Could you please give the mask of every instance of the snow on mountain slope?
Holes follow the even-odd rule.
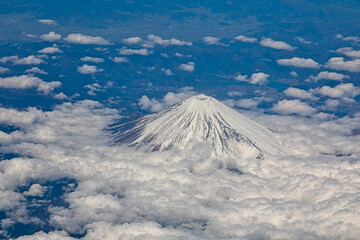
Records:
[[[199,143],[207,143],[211,145],[212,150],[211,154],[216,157],[234,157],[243,159],[248,158],[260,158],[264,155],[282,155],[287,153],[287,149],[283,147],[270,130],[251,120],[238,112],[215,99],[204,95],[198,95],[189,98],[159,113],[145,116],[135,121],[113,127],[116,130],[115,137],[116,142],[129,144],[130,146],[143,147],[153,151],[157,150],[161,151],[175,147],[186,150]]]

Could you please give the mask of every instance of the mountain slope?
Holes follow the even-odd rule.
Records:
[[[175,147],[182,149],[190,149],[194,144],[201,143],[207,143],[211,145],[213,155],[217,157],[258,158],[270,154],[277,155],[286,153],[287,150],[281,145],[271,131],[234,110],[215,99],[204,95],[197,95],[183,101],[159,113],[145,116],[135,121],[125,124],[115,126],[116,131],[115,138],[116,142],[129,144],[130,146],[143,147],[153,151],[157,150],[161,151]]]

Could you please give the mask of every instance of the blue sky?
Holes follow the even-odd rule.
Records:
[[[341,177],[339,173],[358,178],[355,171],[359,157],[360,67],[360,3],[356,1],[222,1],[152,1],[35,1],[5,0],[0,3],[0,145],[2,177],[1,234],[8,238],[31,234],[68,235],[72,237],[96,237],[102,227],[121,232],[127,227],[134,233],[145,226],[152,231],[159,231],[161,236],[178,236],[195,239],[229,237],[231,232],[240,237],[258,236],[261,240],[268,233],[274,237],[299,232],[305,236],[332,238],[336,232],[335,223],[326,223],[326,214],[339,218],[350,224],[338,233],[346,239],[356,235],[359,223],[354,220],[359,213],[359,204],[356,200],[359,185]],[[275,131],[279,138],[303,157],[295,166],[308,166],[301,170],[298,178],[331,189],[331,181],[324,180],[324,175],[335,177],[336,189],[351,185],[343,191],[333,190],[327,199],[320,196],[323,192],[316,188],[318,194],[306,204],[303,195],[316,190],[300,185],[296,199],[286,199],[285,194],[299,182],[291,178],[293,169],[289,168],[275,176],[269,176],[254,166],[241,166],[261,179],[286,179],[294,185],[273,189],[289,207],[285,211],[298,225],[293,229],[286,226],[286,220],[268,220],[257,201],[255,205],[252,220],[263,214],[264,218],[254,222],[248,229],[234,233],[236,229],[246,229],[244,222],[250,219],[236,219],[238,226],[224,227],[232,221],[220,221],[221,212],[209,213],[209,208],[199,212],[199,219],[190,217],[190,212],[175,211],[173,218],[166,213],[172,206],[155,202],[146,210],[143,206],[149,199],[144,193],[134,205],[145,213],[143,217],[129,205],[137,185],[127,185],[131,180],[143,183],[141,190],[145,191],[153,182],[145,178],[135,178],[130,174],[136,174],[133,164],[139,164],[140,172],[154,177],[157,184],[171,177],[171,170],[194,168],[196,175],[178,175],[178,182],[168,188],[154,190],[153,194],[159,197],[162,191],[168,193],[179,183],[186,191],[186,197],[178,199],[180,205],[194,200],[196,208],[205,206],[198,198],[191,198],[188,186],[180,178],[206,181],[201,177],[208,172],[214,182],[219,173],[228,182],[214,185],[218,191],[235,188],[231,181],[247,182],[216,168],[212,160],[203,165],[196,165],[187,159],[202,159],[200,150],[192,155],[180,154],[180,160],[169,161],[171,153],[147,154],[112,147],[105,129],[124,118],[158,112],[184,99],[200,93],[212,96]],[[277,202],[272,202],[270,194],[260,187],[255,195],[264,198],[271,213],[282,218]],[[276,161],[258,164],[272,172],[279,165],[293,164],[292,160]],[[82,198],[91,207],[104,210],[101,214],[85,216],[86,208],[77,201]],[[158,164],[167,166],[170,170],[162,178],[156,176]],[[112,179],[125,169],[130,172],[121,182]],[[331,206],[330,201],[346,196],[342,206]],[[230,205],[221,205],[237,207],[239,212],[248,207],[234,200]],[[98,202],[106,202],[118,211],[114,215]],[[340,215],[335,210],[350,211],[353,200],[356,212]],[[319,209],[324,201],[328,201],[330,207],[322,213]],[[93,171],[86,157],[96,166],[103,167],[102,171]],[[204,199],[212,199],[211,190],[203,193],[198,189]],[[154,161],[148,170],[141,157]],[[257,186],[255,176],[247,187],[251,188]],[[78,160],[85,169],[75,171]],[[27,169],[23,175],[17,168],[22,165]],[[316,221],[318,215],[321,221],[310,227],[309,222]],[[116,170],[111,172],[106,171],[106,164]],[[201,231],[205,223],[210,227],[208,231]],[[120,214],[123,208],[129,210],[128,215]],[[92,180],[103,179],[97,187]],[[186,224],[178,219],[191,219]],[[316,213],[305,216],[313,208]],[[240,201],[250,201],[250,195]],[[292,200],[298,205],[290,207]],[[311,172],[311,166],[319,171]],[[29,162],[40,167],[35,169]],[[104,156],[106,163],[100,161]]]

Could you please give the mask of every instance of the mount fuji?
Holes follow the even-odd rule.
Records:
[[[269,129],[255,122],[212,97],[206,96],[201,94],[189,98],[159,113],[144,116],[134,121],[129,122],[112,127],[115,133],[115,142],[122,144],[127,144],[130,146],[144,148],[151,151],[163,151],[174,147],[185,150],[190,150],[195,144],[202,143],[208,143],[211,147],[211,155],[215,157],[234,157],[242,159],[261,158],[268,155],[284,155],[289,151],[283,146]]]

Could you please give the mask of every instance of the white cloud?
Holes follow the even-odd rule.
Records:
[[[61,34],[56,33],[53,31],[52,31],[47,34],[42,34],[40,37],[41,39],[47,41],[51,41],[49,42],[60,40],[62,36],[61,35]]]
[[[57,22],[55,20],[47,19],[40,19],[36,21],[38,21],[38,22],[43,24],[50,25],[57,25]]]
[[[43,70],[38,68],[39,67],[34,67],[30,69],[28,69],[24,72],[27,73],[37,73],[45,75],[48,75],[48,73]]]
[[[235,78],[237,81],[241,81],[250,82],[248,83],[253,84],[264,85],[268,83],[268,79],[270,76],[269,74],[265,74],[265,73],[260,72],[258,73],[253,73],[249,79],[247,75],[242,75],[240,74],[235,77]]]
[[[22,110],[0,108],[0,116],[6,116],[8,123],[15,124],[15,116],[21,116],[20,130],[8,134],[1,132],[1,151],[17,152],[21,157],[0,161],[1,198],[5,200],[0,202],[1,209],[9,209],[12,213],[9,220],[18,221],[19,210],[27,208],[21,194],[16,192],[19,187],[59,179],[66,177],[74,179],[78,184],[61,197],[69,204],[62,206],[50,206],[48,210],[50,228],[64,231],[39,232],[21,239],[72,239],[69,234],[85,235],[84,239],[272,239],[331,239],[335,236],[342,239],[355,239],[360,235],[359,210],[359,139],[355,129],[360,129],[360,115],[331,120],[290,116],[267,115],[253,111],[243,112],[273,130],[274,134],[299,154],[279,159],[277,157],[247,161],[236,159],[216,159],[209,156],[205,145],[197,146],[191,151],[171,150],[164,152],[144,152],[120,146],[113,146],[104,129],[120,118],[118,110],[106,108],[97,102],[87,100],[79,102],[59,104],[51,111],[44,111],[33,108]],[[226,168],[230,164],[245,173],[239,174]],[[345,157],[328,156],[324,154],[352,154]],[[5,140],[17,137],[17,141]]]
[[[67,100],[70,98],[67,96],[62,92],[61,92],[57,94],[53,94],[55,95],[53,96],[55,99],[62,100]]]
[[[129,60],[125,57],[115,57],[111,59],[116,63],[120,63],[129,62]]]
[[[330,59],[329,59],[326,65],[328,67],[331,69],[339,70],[343,70],[353,72],[360,72],[360,59],[350,60],[345,62],[343,57],[334,57]]]
[[[91,65],[90,65],[85,64],[77,68],[79,73],[84,74],[93,74],[98,72],[102,72],[103,70],[101,67],[100,69],[95,66]]]
[[[298,77],[298,75],[295,71],[291,71],[290,74],[290,75],[294,77]]]
[[[181,70],[191,72],[195,70],[195,63],[193,62],[189,62],[186,64],[181,64],[179,67]]]
[[[342,54],[348,57],[355,58],[360,58],[360,50],[354,50],[353,48],[349,47],[345,47],[343,48],[337,49],[335,52]]]
[[[23,58],[18,59],[13,61],[14,65],[37,65],[45,63],[44,60],[33,55],[30,55],[30,56]]]
[[[281,114],[285,115],[292,114],[296,114],[302,116],[309,116],[313,115],[317,112],[316,109],[301,101],[297,99],[293,100],[282,100],[275,104],[274,105],[271,109],[271,111]]]
[[[0,74],[4,74],[10,71],[10,69],[9,68],[1,67],[0,65]]]
[[[40,53],[47,54],[62,53],[62,52],[55,43],[52,47],[47,47],[43,49],[38,51]]]
[[[2,57],[0,60],[1,63],[13,62],[19,59],[19,57],[17,56],[4,56],[6,57]]]
[[[351,36],[345,37],[340,34],[338,34],[337,33],[336,38],[346,41],[350,41],[354,43],[354,44],[358,44],[360,42],[360,38],[356,36]]]
[[[345,97],[352,98],[357,96],[360,95],[360,88],[353,85],[353,83],[348,83],[344,84],[340,84],[332,88],[333,87],[325,86],[320,87],[322,88],[317,88],[312,90],[313,92],[319,94],[333,98],[341,98]]]
[[[312,42],[304,39],[305,38],[299,37],[295,37],[295,39],[302,43],[307,44],[312,44]]]
[[[41,197],[43,196],[45,191],[46,191],[46,187],[42,186],[39,184],[32,184],[30,188],[22,194],[24,194],[26,196],[36,196]]]
[[[91,96],[96,96],[96,92],[103,92],[104,90],[104,88],[100,85],[97,83],[92,83],[94,84],[89,84],[84,86],[84,88],[88,88],[90,90],[86,93]]]
[[[317,62],[312,59],[309,58],[305,59],[305,58],[294,57],[290,59],[278,59],[277,62],[280,65],[287,66],[291,66],[303,68],[312,68],[316,69],[320,68],[321,65]]]
[[[287,96],[296,98],[303,99],[316,100],[317,98],[311,93],[302,89],[300,89],[291,87],[284,90],[284,94]]]
[[[250,43],[254,43],[258,41],[257,40],[256,38],[247,37],[243,35],[240,35],[234,38],[234,39],[238,41]]]
[[[154,52],[147,50],[149,49],[143,48],[145,49],[129,49],[125,47],[124,47],[119,50],[119,54],[124,55],[140,55],[145,56],[153,53]]]
[[[84,35],[80,33],[76,33],[78,34],[70,34],[65,38],[63,39],[71,43],[82,44],[86,44],[103,45],[110,45],[111,43],[107,40],[99,36],[92,36]]]
[[[123,39],[123,42],[126,44],[130,44],[128,45],[134,44],[138,44],[142,42],[143,41],[142,38],[138,37],[128,37],[130,38]]]
[[[296,47],[294,47],[282,41],[276,41],[270,38],[264,38],[264,36],[260,42],[260,43],[262,46],[271,48],[281,50],[285,50],[292,51],[296,49]]]
[[[176,52],[175,55],[177,57],[183,57],[183,54]]]
[[[0,88],[15,89],[20,89],[37,88],[37,91],[43,92],[44,94],[48,94],[50,93],[56,88],[61,86],[61,83],[57,81],[47,82],[46,82],[41,79],[40,78],[28,75],[23,75],[19,76],[15,76],[11,77],[0,78]]]
[[[105,61],[103,58],[93,57],[86,56],[80,59],[80,61],[84,62],[88,62],[101,63]]]
[[[171,76],[175,74],[169,69],[162,68],[161,71],[163,71],[167,76]]]
[[[251,109],[256,107],[259,103],[259,99],[240,99],[234,102],[234,106],[247,109]]]
[[[316,82],[322,79],[338,81],[343,81],[341,80],[346,79],[350,78],[349,76],[342,74],[341,74],[334,72],[322,71],[316,76],[311,75],[307,80],[310,81]]]
[[[192,46],[192,42],[188,42],[179,40],[174,38],[168,39],[163,39],[160,37],[153,34],[149,34],[147,37],[147,41],[141,46],[145,47],[149,47],[151,48],[155,46],[155,45],[159,45],[165,47],[170,45],[183,46]]]
[[[154,98],[150,99],[145,95],[143,95],[139,100],[138,104],[142,110],[148,110],[151,112],[158,112],[164,109],[165,106],[157,100]]]
[[[203,40],[206,44],[211,45],[216,45],[220,44],[220,39],[216,37],[206,36],[208,37],[204,37]]]

